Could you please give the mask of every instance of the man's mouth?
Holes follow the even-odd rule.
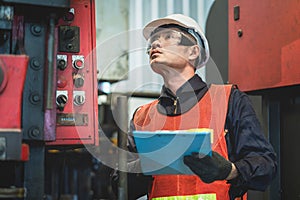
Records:
[[[161,51],[157,50],[152,50],[150,54],[150,58],[153,59],[157,57],[157,54],[161,54]]]

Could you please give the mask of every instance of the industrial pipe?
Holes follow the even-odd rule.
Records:
[[[127,150],[126,152],[127,146],[127,142],[128,122],[128,98],[125,96],[119,96],[117,99],[117,103],[118,117],[117,121],[119,126],[118,135],[118,145],[119,149],[118,158],[119,175],[118,190],[118,200],[127,200],[128,198],[127,185]]]
[[[51,15],[50,16],[49,22],[49,26],[48,45],[47,59],[48,69],[47,85],[46,98],[46,109],[53,109],[53,102],[54,94],[53,87],[54,69],[55,71],[54,64],[54,55],[55,37],[55,21],[54,14],[53,14]]]

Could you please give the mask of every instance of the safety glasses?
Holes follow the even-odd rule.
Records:
[[[196,40],[195,42],[192,38],[192,36],[189,36],[181,31],[174,30],[170,29],[162,28],[158,28],[150,37],[148,40],[147,50],[147,54],[149,54],[149,52],[153,46],[154,41],[158,41],[164,46],[180,45],[185,46],[192,46],[196,44]]]

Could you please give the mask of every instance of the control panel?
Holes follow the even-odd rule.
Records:
[[[88,144],[98,144],[98,112],[97,83],[97,69],[94,51],[96,39],[95,32],[95,19],[94,15],[95,9],[94,1],[86,0],[77,1],[78,0],[72,0],[71,7],[67,13],[60,20],[56,28],[57,32],[57,52],[56,56],[57,76],[57,85],[55,101],[57,110],[56,115],[56,131],[55,140],[46,142],[49,145],[65,145]]]

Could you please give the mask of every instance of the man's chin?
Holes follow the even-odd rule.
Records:
[[[165,64],[159,63],[152,63],[151,66],[152,70],[156,73],[163,76],[165,73],[171,70],[170,67]]]
[[[168,66],[165,64],[160,62],[154,61],[150,63],[151,68],[154,70],[155,69],[160,69],[165,68]]]

